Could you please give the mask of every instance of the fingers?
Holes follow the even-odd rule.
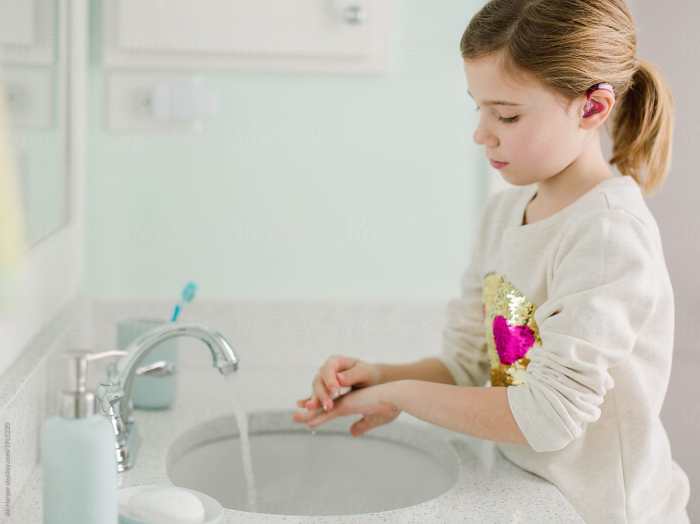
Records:
[[[366,417],[363,417],[351,425],[350,430],[351,434],[356,437],[361,435],[367,431],[368,422]]]
[[[337,372],[348,372],[346,371],[352,369],[359,360],[352,358],[339,355],[334,355],[327,360],[314,377],[312,381],[312,395],[306,399],[297,400],[297,406],[311,410],[322,408],[328,411],[334,407],[334,399],[350,390],[343,386],[349,386],[352,384],[353,376],[350,377],[351,382],[341,383],[337,376]]]
[[[338,379],[337,374],[348,369],[352,369],[352,368],[358,360],[349,357],[339,356],[330,357],[322,367],[319,373],[328,393],[329,397],[331,401],[339,396],[341,385]]]
[[[295,412],[293,415],[293,420],[300,423],[306,423],[308,427],[312,428],[329,421],[341,415],[337,410],[330,412],[324,412],[320,409],[312,412]],[[388,422],[387,418],[383,416],[374,414],[369,414],[364,416],[351,425],[350,432],[353,436],[357,437],[375,428]]]
[[[326,412],[321,409],[316,409],[318,410],[302,412],[298,411],[293,413],[292,417],[295,422],[306,423],[308,427],[312,428],[331,420],[341,415],[338,409]]]
[[[310,402],[314,397],[312,394],[311,396],[301,399],[297,400],[296,403],[297,406],[302,408],[306,407],[306,404]]]
[[[302,412],[294,412],[293,419],[298,422],[302,422],[306,423],[308,427],[312,428],[329,421],[337,417],[349,414],[349,406],[345,401],[345,396],[336,403],[334,409],[325,411],[323,409],[309,410],[306,413]]]
[[[388,421],[387,418],[380,415],[374,414],[369,414],[371,415],[366,415],[356,422],[350,427],[350,431],[353,436],[359,436],[363,434],[372,429],[384,424]]]
[[[354,365],[337,373],[338,382],[343,386],[353,386],[364,387],[380,384],[379,370],[376,365],[357,360]]]
[[[339,355],[334,355],[327,360],[327,365],[332,365],[335,371],[340,371],[353,367],[357,363],[358,359],[350,357]]]
[[[348,386],[356,384],[363,384],[368,383],[369,379],[366,372],[367,370],[360,366],[354,366],[341,372],[337,374],[339,381],[342,386]]]
[[[340,407],[329,411],[323,412],[319,410],[313,414],[308,418],[306,422],[309,427],[313,428],[319,425],[334,419],[342,415]]]
[[[313,382],[313,390],[314,394],[318,399],[319,405],[326,410],[330,410],[332,408],[333,404],[322,378],[320,374],[317,374]]]
[[[310,396],[296,401],[296,405],[299,407],[309,409],[316,409],[320,407],[318,400],[315,394],[313,394]]]
[[[307,401],[307,402],[305,406],[307,409],[317,409],[321,407],[320,402],[316,395],[312,395],[311,400]]]
[[[317,398],[313,395],[304,399],[297,400],[296,403],[297,406],[304,409],[313,410],[318,409],[320,406]]]
[[[309,411],[303,412],[305,411],[298,411],[294,412],[292,417],[295,422],[306,423],[322,413],[324,411],[318,408],[317,410]]]
[[[341,356],[333,356],[326,361],[317,374],[313,383],[313,389],[314,393],[318,399],[318,403],[327,411],[332,409],[334,404],[333,400],[341,394],[340,390],[341,386],[336,375],[337,372],[353,366],[358,360]]]

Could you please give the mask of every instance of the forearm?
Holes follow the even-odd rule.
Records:
[[[506,387],[468,387],[434,383],[416,380],[403,380],[386,386],[386,400],[393,403],[400,409],[422,420],[451,430],[467,434],[482,439],[493,441],[528,445],[511,412],[507,397]]]
[[[430,357],[418,361],[405,364],[374,364],[380,369],[380,384],[402,380],[415,380],[454,385],[454,380],[450,372],[437,358]]]

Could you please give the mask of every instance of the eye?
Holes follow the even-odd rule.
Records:
[[[519,115],[507,118],[498,116],[499,121],[500,121],[507,124],[511,124],[517,122],[519,119]],[[473,109],[478,112],[480,108],[481,107],[477,106]]]
[[[516,116],[507,118],[499,117],[499,120],[503,122],[508,124],[517,122],[519,118],[519,116]]]

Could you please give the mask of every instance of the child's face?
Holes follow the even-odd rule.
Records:
[[[545,179],[563,170],[576,159],[583,150],[588,134],[581,125],[583,106],[586,100],[585,94],[578,98],[566,108],[563,102],[534,80],[512,80],[503,73],[498,62],[498,55],[463,62],[472,102],[479,112],[479,122],[474,134],[474,142],[484,146],[487,159],[510,163],[499,171],[509,183],[516,185],[528,185]],[[490,105],[488,100],[506,101],[519,105]]]

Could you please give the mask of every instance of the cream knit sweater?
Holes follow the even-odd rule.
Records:
[[[571,204],[543,220],[522,225],[524,210],[537,191],[536,185],[508,188],[490,196],[482,214],[472,261],[462,277],[462,295],[448,303],[441,358],[459,386],[505,386],[512,413],[529,445],[496,443],[499,450],[513,463],[554,483],[588,523],[687,523],[688,477],[672,458],[669,441],[659,415],[668,385],[672,361],[674,326],[674,298],[657,225],[634,178],[617,175],[600,183]]]

